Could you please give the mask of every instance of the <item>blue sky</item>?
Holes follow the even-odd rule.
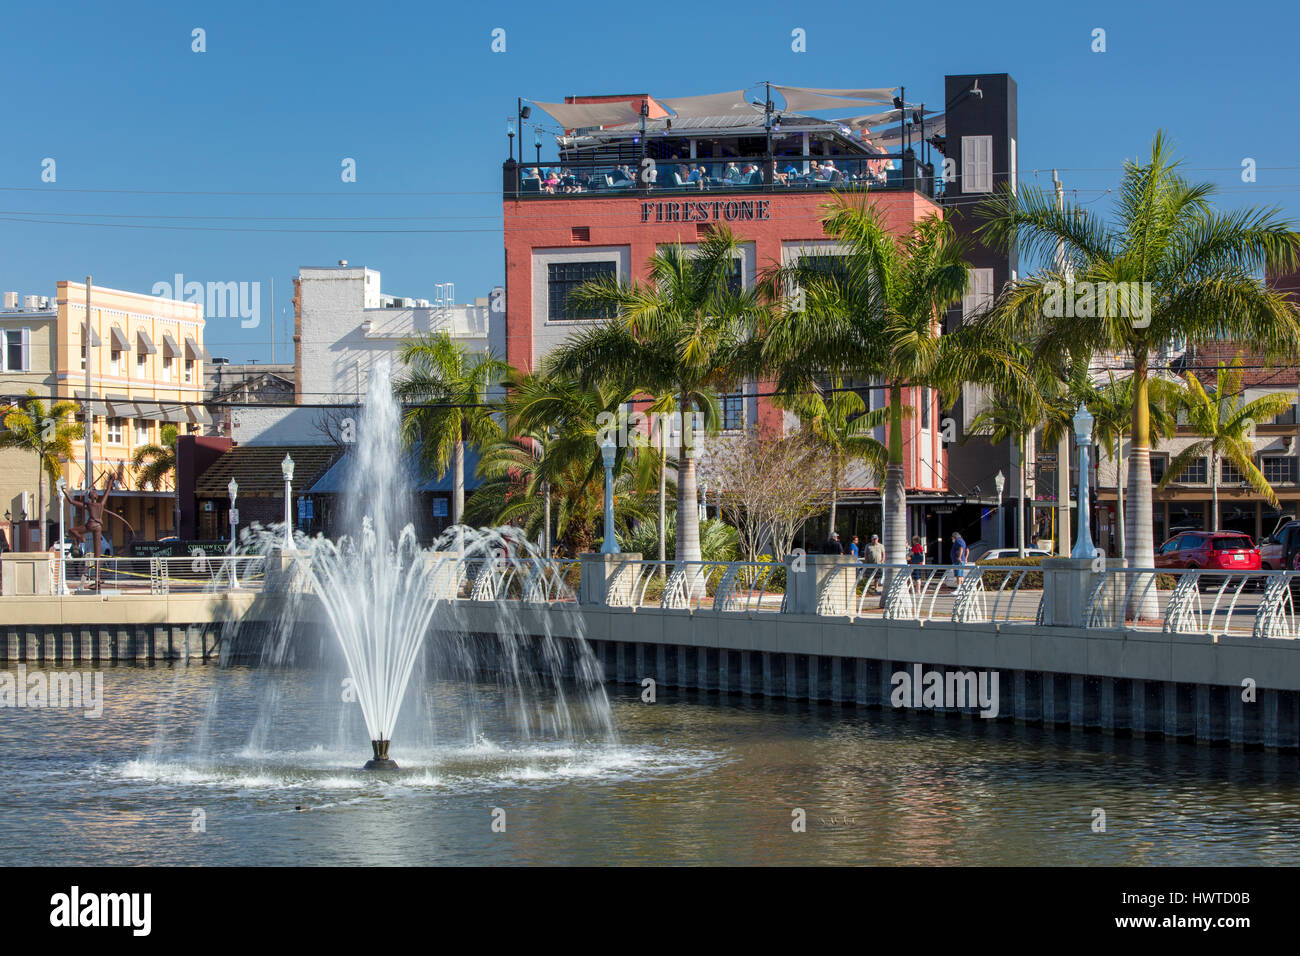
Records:
[[[1300,220],[1300,125],[1295,122],[1296,7],[1285,3],[1155,5],[1102,2],[1083,7],[1041,3],[594,4],[224,3],[10,4],[0,16],[3,143],[0,147],[0,289],[52,296],[56,281],[93,275],[97,284],[143,292],[181,272],[188,281],[261,282],[263,321],[245,329],[238,318],[209,319],[209,351],[236,361],[270,358],[269,285],[276,279],[276,359],[290,358],[291,280],[300,265],[328,265],[340,258],[382,270],[384,292],[432,299],[434,283],[452,281],[461,302],[503,281],[499,163],[506,157],[505,123],[518,96],[555,101],[574,93],[647,92],[663,96],[716,92],[765,81],[828,88],[906,85],[908,101],[941,102],[945,73],[1009,72],[1020,86],[1020,180],[1046,185],[1057,166],[1069,192],[1104,209],[1124,159],[1141,155],[1159,126],[1171,132],[1192,178],[1223,184],[1222,206],[1275,205]],[[1241,162],[1248,156],[1258,164],[1256,183],[1242,183]],[[356,159],[357,182],[340,181],[343,158]],[[793,29],[806,30],[807,53],[791,51]],[[206,53],[191,52],[194,28],[206,30]],[[491,52],[492,30],[506,30],[506,52]],[[1090,51],[1096,27],[1106,30],[1106,53]],[[42,161],[55,159],[56,182],[42,183]]]

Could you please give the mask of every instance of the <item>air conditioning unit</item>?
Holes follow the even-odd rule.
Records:
[[[45,296],[40,296],[40,307],[43,311],[50,307],[50,301],[49,297]]]
[[[30,310],[34,310],[38,309],[39,296],[34,295],[24,295],[24,308]]]
[[[19,293],[11,291],[4,293],[3,297],[4,309],[17,309],[19,306]]]

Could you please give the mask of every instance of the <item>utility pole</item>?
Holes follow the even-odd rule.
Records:
[[[271,356],[270,360],[271,364],[275,364],[275,344],[274,321],[274,308],[275,304],[274,287],[274,277],[272,276],[270,280],[270,327],[271,349]]]
[[[1057,555],[1061,557],[1069,557],[1071,553],[1070,480],[1070,441],[1069,428],[1062,431],[1058,444],[1057,463]],[[1056,169],[1052,169],[1052,178],[1054,187],[1056,208],[1059,212],[1064,210],[1063,186]],[[1058,240],[1055,259],[1056,269],[1059,275],[1065,272],[1065,255],[1063,242]],[[1087,507],[1086,503],[1080,503],[1081,508]]]
[[[91,315],[92,277],[87,274],[85,286],[85,325],[83,335],[83,342],[85,354],[85,370],[84,440],[85,474],[83,489],[87,494],[85,500],[88,510],[89,502],[88,492],[93,483],[92,458],[92,430],[93,422],[91,394],[92,342]]]

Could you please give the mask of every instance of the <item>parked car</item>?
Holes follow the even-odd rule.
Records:
[[[1240,573],[1261,570],[1261,555],[1250,536],[1240,532],[1221,531],[1217,532],[1189,531],[1177,534],[1162,544],[1155,554],[1155,567],[1160,568],[1222,570]],[[1200,582],[1201,588],[1220,585],[1223,579],[1217,576],[1202,576]]]
[[[1277,528],[1261,542],[1260,551],[1262,568],[1266,570],[1296,570],[1298,556],[1300,556],[1300,522],[1293,519],[1279,523]]]
[[[1015,558],[1019,557],[1019,550],[1015,547],[991,548],[981,553],[974,559],[975,563],[995,560]],[[1052,556],[1051,552],[1038,548],[1025,547],[1025,554],[1026,558],[1044,558]]]

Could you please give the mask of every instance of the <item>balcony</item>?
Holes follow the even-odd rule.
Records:
[[[507,200],[610,198],[622,196],[698,198],[857,189],[886,190],[913,190],[934,199],[942,192],[942,183],[936,183],[933,166],[919,163],[910,151],[904,154],[888,153],[824,156],[757,156],[654,160],[651,156],[620,163],[617,158],[564,158],[520,163],[511,159],[503,164],[503,198]]]

